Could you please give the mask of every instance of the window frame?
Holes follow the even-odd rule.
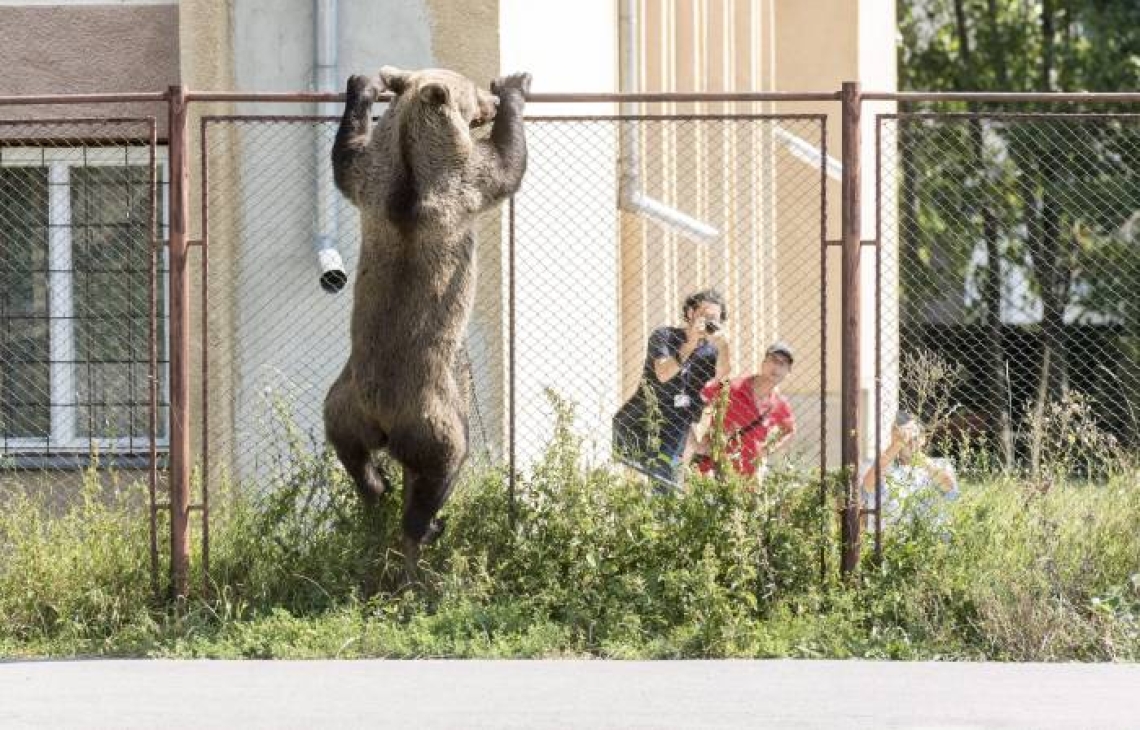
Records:
[[[76,168],[107,167],[151,167],[152,161],[158,174],[154,180],[158,217],[155,234],[160,256],[157,266],[158,286],[163,287],[160,301],[166,304],[157,313],[164,325],[158,346],[158,428],[154,438],[155,451],[162,455],[169,451],[170,410],[162,405],[169,403],[169,285],[169,177],[168,150],[164,145],[126,144],[99,146],[18,145],[0,148],[0,168],[46,167],[48,209],[47,232],[47,294],[50,436],[15,436],[0,431],[0,465],[9,460],[23,466],[61,462],[81,466],[73,457],[97,453],[111,455],[145,454],[151,447],[149,425],[143,433],[111,437],[81,436],[78,431],[77,369],[84,365],[76,361],[76,322],[74,300],[74,254],[71,171]]]

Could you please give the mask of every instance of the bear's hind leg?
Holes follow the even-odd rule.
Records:
[[[366,504],[373,504],[386,492],[389,485],[385,477],[372,460],[372,452],[387,445],[387,437],[380,428],[372,424],[350,402],[351,396],[344,385],[338,381],[326,398],[324,415],[326,435],[342,465],[353,480],[359,494]]]
[[[465,419],[460,411],[454,408],[446,409],[437,405],[434,409],[429,409],[433,416],[424,421],[393,430],[388,450],[404,467],[403,509],[402,526],[406,566],[409,580],[415,580],[420,548],[437,537],[443,531],[443,523],[436,516],[447,500],[456,482],[460,468],[466,456],[467,440]]]
[[[418,565],[421,548],[435,540],[443,531],[445,524],[437,515],[450,494],[458,477],[458,466],[448,474],[419,474],[408,469],[404,470],[404,493],[402,526],[405,567],[409,580],[414,581],[418,575]]]
[[[371,459],[373,449],[366,447],[360,439],[353,435],[342,435],[338,438],[329,433],[329,439],[340,461],[352,479],[362,499],[369,504],[373,504],[388,491],[389,482]],[[384,444],[380,443],[376,448]]]

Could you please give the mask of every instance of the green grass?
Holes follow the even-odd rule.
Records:
[[[682,497],[652,497],[643,484],[606,470],[582,468],[577,438],[563,427],[533,475],[520,481],[516,530],[510,526],[504,474],[494,469],[475,469],[447,506],[448,529],[441,541],[425,551],[424,584],[416,591],[400,590],[396,499],[388,499],[375,514],[363,514],[342,471],[329,456],[307,457],[299,453],[257,489],[215,498],[211,559],[213,590],[173,607],[155,602],[150,582],[147,529],[139,493],[105,494],[105,473],[90,471],[83,494],[62,514],[35,498],[8,496],[0,520],[0,655],[11,657],[94,655],[189,657],[835,657],[1106,661],[1140,659],[1140,484],[1135,469],[1118,469],[1094,484],[1005,478],[965,480],[960,499],[935,518],[906,515],[886,535],[881,565],[868,556],[856,580],[844,584],[834,577],[834,522],[821,523],[817,481],[777,473],[759,495],[734,484],[698,479]],[[832,567],[825,582],[818,576],[821,545]],[[366,599],[361,587],[371,580],[380,591]]]

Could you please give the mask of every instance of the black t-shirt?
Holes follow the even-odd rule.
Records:
[[[667,357],[675,359],[686,339],[685,329],[673,327],[661,327],[651,332],[642,377],[637,389],[613,416],[613,434],[615,453],[641,463],[653,473],[674,468],[672,462],[682,453],[691,424],[698,420],[702,409],[701,388],[716,375],[717,347],[707,342],[700,344],[672,378],[662,383],[658,381],[654,366],[656,360]]]
[[[671,379],[663,383],[658,381],[654,366],[655,361],[665,357],[676,358],[686,339],[686,332],[683,328],[666,326],[654,330],[650,335],[643,372],[643,379],[655,394],[664,420],[675,429],[680,429],[682,438],[689,425],[699,419],[702,408],[700,390],[707,382],[716,376],[717,348],[707,341],[701,343],[681,366],[681,370]]]

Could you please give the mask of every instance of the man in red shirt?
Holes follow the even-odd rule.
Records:
[[[788,376],[794,360],[793,352],[786,343],[777,342],[768,347],[759,372],[753,375],[727,381],[711,381],[701,390],[707,413],[711,411],[726,386],[728,393],[722,428],[726,441],[725,456],[728,463],[738,474],[756,478],[758,483],[763,475],[768,455],[782,447],[794,434],[796,427],[794,415],[788,401],[778,390],[778,385]],[[714,460],[710,454],[711,448],[708,430],[693,451],[698,455],[696,465],[703,474],[716,470]]]

